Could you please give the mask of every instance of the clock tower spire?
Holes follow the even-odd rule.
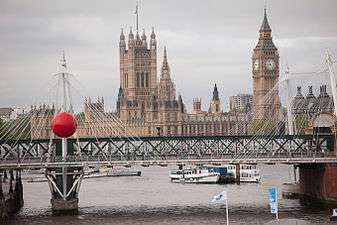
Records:
[[[264,17],[259,32],[259,39],[257,44],[253,51],[252,60],[253,93],[253,119],[264,122],[273,121],[278,121],[280,114],[280,102],[278,92],[279,68],[279,57],[278,50],[273,42],[272,35],[272,31],[268,21],[267,12],[266,8],[264,8]]]

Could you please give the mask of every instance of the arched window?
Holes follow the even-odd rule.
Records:
[[[141,87],[144,87],[144,73],[142,71],[141,76]]]
[[[140,76],[138,72],[136,74],[136,87],[140,87]]]
[[[146,83],[146,87],[149,87],[149,79],[148,72],[146,72],[146,74],[145,78],[146,82],[144,83]]]
[[[124,87],[127,88],[128,86],[128,75],[126,72],[124,75]]]

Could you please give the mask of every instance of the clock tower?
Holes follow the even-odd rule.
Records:
[[[253,119],[260,121],[272,121],[274,122],[279,120],[280,112],[280,102],[278,92],[279,68],[279,57],[278,50],[274,44],[272,38],[271,31],[272,31],[269,25],[267,17],[266,9],[264,9],[264,16],[263,20],[262,25],[259,31],[259,40],[256,46],[253,51],[252,60],[253,93]]]

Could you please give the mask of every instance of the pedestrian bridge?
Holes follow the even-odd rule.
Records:
[[[34,168],[66,166],[75,167],[87,165],[125,165],[146,164],[150,165],[173,164],[227,163],[287,163],[291,164],[304,163],[337,163],[336,153],[334,150],[334,136],[329,134],[309,135],[261,135],[255,136],[251,135],[233,136],[182,136],[160,137],[118,137],[67,139],[67,144],[68,154],[65,160],[62,157],[62,139],[26,140],[20,140],[0,141],[0,155],[1,159],[0,168],[6,169],[25,168]]]

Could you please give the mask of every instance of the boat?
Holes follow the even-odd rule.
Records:
[[[164,162],[159,162],[158,165],[162,167],[167,167],[168,165],[168,163]]]
[[[333,209],[333,213],[331,217],[330,216],[330,221],[337,221],[337,209]]]
[[[241,164],[240,167],[240,182],[247,182],[256,183],[260,182],[261,178],[259,173],[259,169],[257,169],[257,165],[253,164]],[[227,168],[228,173],[232,175],[236,180],[236,165],[232,165],[231,164],[227,165],[223,165]]]
[[[235,179],[234,174],[228,172],[227,167],[225,166],[221,166],[221,164],[213,164],[211,165],[207,165],[204,167],[213,170],[211,171],[217,172],[221,175],[220,176],[218,183],[224,184],[233,183],[235,182]]]
[[[211,169],[209,169],[205,167],[199,167],[195,168],[181,169],[175,170],[171,170],[169,174],[169,179],[170,177],[171,182],[178,183],[178,182],[183,183],[216,183],[218,182],[220,178],[220,174],[219,172],[215,172]]]

